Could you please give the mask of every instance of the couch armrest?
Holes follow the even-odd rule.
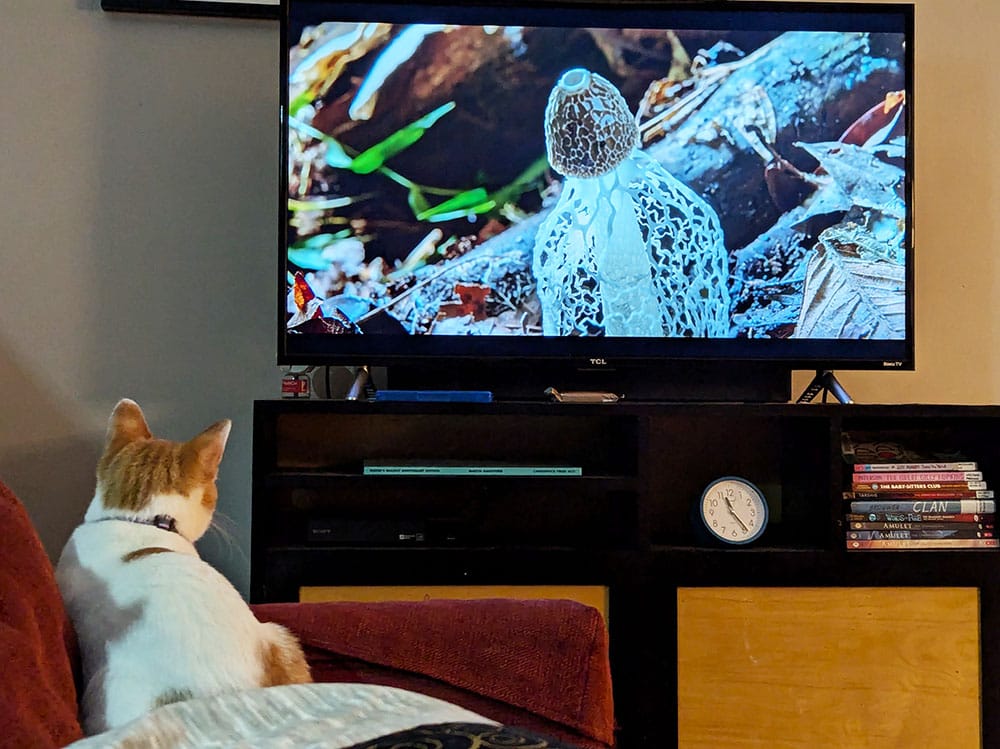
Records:
[[[77,716],[77,698],[71,659],[75,652],[75,639],[56,584],[52,567],[24,508],[10,489],[0,482],[0,526],[4,533],[0,548],[0,665],[0,746],[42,748],[63,746],[83,736]]]
[[[481,696],[525,710],[609,746],[613,743],[613,712],[607,630],[598,610],[572,601],[492,599],[470,600],[434,600],[416,602],[259,604],[252,607],[260,620],[282,623],[298,635],[309,656],[320,651],[387,668],[422,675]]]

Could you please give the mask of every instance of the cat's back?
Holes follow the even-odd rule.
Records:
[[[192,543],[179,534],[124,520],[83,523],[74,531],[62,552],[56,570],[57,581],[67,602],[83,597],[92,597],[103,588],[105,604],[124,605],[141,600],[148,606],[170,605],[184,599],[192,603],[202,596],[208,597],[204,605],[242,602],[242,598],[225,577],[201,559]]]
[[[57,580],[78,637],[83,663],[84,690],[82,697],[87,733],[118,725],[167,700],[259,685],[261,628],[236,589],[223,576],[198,557],[191,544],[178,535],[120,520],[82,524],[71,536],[57,565]]]

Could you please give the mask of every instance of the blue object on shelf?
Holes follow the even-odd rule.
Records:
[[[428,402],[470,402],[485,403],[492,402],[493,396],[492,391],[466,390],[386,390],[381,389],[375,392],[375,401],[405,401]]]

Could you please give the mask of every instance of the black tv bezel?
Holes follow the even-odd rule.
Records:
[[[617,0],[473,0],[451,5],[427,0],[371,0],[367,2],[311,2],[307,0],[282,0],[280,8],[279,200],[277,304],[277,364],[283,366],[402,366],[425,370],[492,363],[500,367],[647,368],[692,365],[698,368],[721,363],[772,366],[783,371],[800,369],[831,370],[911,370],[915,369],[914,204],[914,3],[760,0]],[[883,29],[905,33],[906,150],[905,199],[907,207],[905,230],[906,335],[903,340],[785,339],[690,339],[664,338],[435,336],[288,334],[286,328],[288,134],[287,130],[289,1],[330,7],[343,20],[370,20],[381,11],[400,23],[442,19],[473,24],[488,23],[482,14],[495,10],[504,14],[508,24],[566,26],[548,15],[569,12],[592,22],[573,25],[599,25],[602,17],[615,20],[612,26],[643,26],[643,18],[678,12],[689,19],[757,16],[761,29],[765,18],[778,19],[774,27],[814,28],[818,30],[850,29],[850,19],[863,15],[871,28],[876,17],[883,16]]]

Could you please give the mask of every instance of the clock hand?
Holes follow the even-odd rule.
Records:
[[[724,499],[728,508],[729,512],[742,528],[744,532],[748,532],[750,530],[735,511],[731,497],[726,496]]]

